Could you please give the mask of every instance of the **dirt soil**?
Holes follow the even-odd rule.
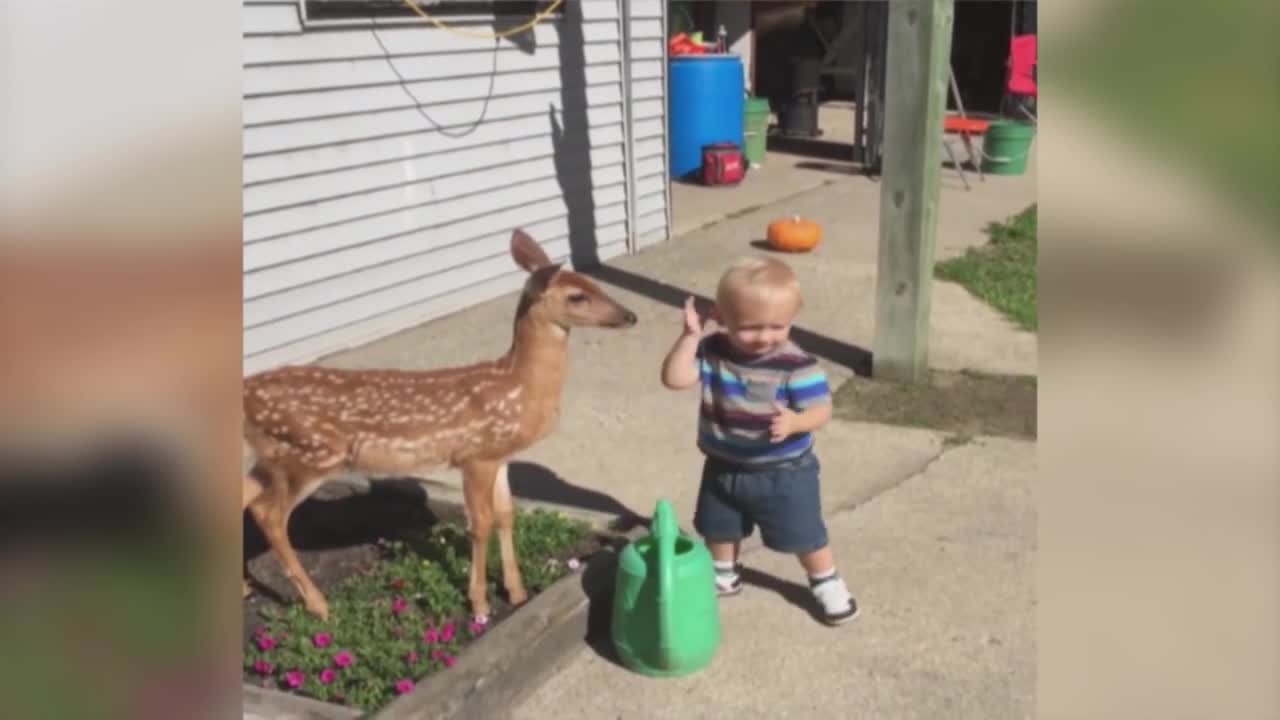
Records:
[[[1037,379],[1033,376],[984,374],[971,371],[951,371],[931,370],[929,383],[915,386],[857,377],[852,378],[839,388],[835,395],[835,416],[839,419],[929,428],[949,433],[954,441],[962,441],[976,436],[987,435],[1034,439],[1037,435]]]

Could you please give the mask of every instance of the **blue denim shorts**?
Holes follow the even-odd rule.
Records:
[[[827,546],[828,536],[822,515],[819,486],[819,463],[815,454],[810,452],[800,458],[760,468],[737,465],[710,457],[705,461],[695,512],[694,527],[708,543],[735,542],[751,535],[755,527],[759,526],[764,546],[778,552],[804,554]]]

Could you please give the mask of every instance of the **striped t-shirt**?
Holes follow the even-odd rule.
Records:
[[[762,356],[749,357],[735,350],[724,333],[716,333],[702,339],[696,356],[700,367],[702,397],[697,445],[705,454],[735,463],[747,465],[762,465],[798,458],[811,450],[814,441],[811,433],[795,434],[777,443],[771,441],[769,431],[772,419],[776,415],[775,400],[797,412],[832,401],[825,373],[814,358],[790,341],[777,350]]]

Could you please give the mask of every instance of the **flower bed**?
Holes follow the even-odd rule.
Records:
[[[265,608],[257,614],[262,618],[246,640],[243,675],[248,683],[371,712],[381,708],[429,676],[451,668],[469,643],[511,614],[511,608],[500,601],[494,602],[494,616],[487,627],[471,623],[465,591],[468,582],[470,541],[460,522],[446,522],[420,533],[377,543],[377,563],[324,589],[330,601],[330,621],[325,623],[307,613],[299,603]],[[533,596],[573,570],[581,558],[603,547],[588,524],[545,509],[517,514],[515,536],[521,570],[529,593]],[[496,541],[489,547],[488,574],[491,597],[501,585],[501,566]]]

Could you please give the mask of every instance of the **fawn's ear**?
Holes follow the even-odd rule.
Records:
[[[527,272],[532,273],[542,268],[552,264],[545,252],[527,233],[520,229],[515,229],[512,234],[511,243],[511,254],[516,264]]]
[[[561,268],[557,265],[548,265],[531,272],[530,277],[526,283],[526,294],[535,299],[539,298],[544,294],[554,278],[558,273]]]

